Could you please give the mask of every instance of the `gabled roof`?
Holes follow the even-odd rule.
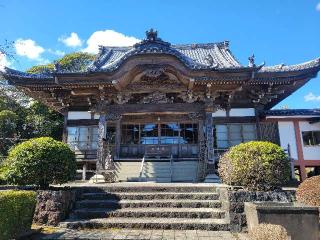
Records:
[[[171,55],[179,59],[187,67],[191,69],[214,69],[237,68],[242,68],[241,64],[234,57],[229,49],[229,42],[212,43],[204,44],[194,44],[172,45],[158,38],[155,40],[145,40],[131,47],[114,47],[100,46],[100,52],[96,60],[88,69],[95,72],[99,71],[106,72],[115,70],[127,59],[132,56],[151,54],[166,54]]]
[[[60,76],[71,74],[83,76],[93,73],[108,73],[112,74],[121,67],[122,64],[130,58],[137,56],[151,56],[170,55],[178,59],[188,70],[203,72],[203,76],[198,76],[192,77],[196,80],[210,79],[221,79],[220,76],[209,77],[210,72],[227,72],[231,73],[244,72],[249,76],[243,75],[242,77],[253,80],[261,80],[276,81],[278,78],[282,80],[286,78],[308,79],[315,77],[320,68],[320,58],[315,59],[304,63],[288,66],[283,64],[271,66],[257,65],[254,62],[254,56],[250,57],[248,66],[242,66],[239,62],[233,55],[229,48],[229,41],[215,43],[197,44],[189,44],[173,45],[157,37],[157,32],[152,30],[146,32],[147,38],[131,47],[115,47],[101,46],[99,53],[94,61],[88,65],[87,69],[83,71],[66,71],[62,69],[58,69],[52,73],[32,74],[22,72],[7,68],[2,73],[6,79],[11,79],[16,83],[24,79],[32,79],[36,80],[45,79],[54,79],[54,76]],[[233,75],[231,76],[235,79],[240,79]]]

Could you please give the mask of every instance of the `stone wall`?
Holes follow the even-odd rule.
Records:
[[[230,227],[231,231],[236,232],[240,232],[246,229],[247,225],[246,218],[244,211],[244,203],[247,202],[263,201],[266,202],[291,202],[295,201],[295,191],[282,191],[284,190],[262,192],[258,191],[248,191],[241,189],[232,189],[222,188],[218,191],[220,191],[220,200],[222,201],[222,205],[224,209],[228,214],[227,216],[230,220]]]
[[[54,226],[58,225],[60,221],[62,221],[67,218],[75,203],[76,199],[76,190],[45,190],[43,191],[37,191],[37,202],[33,221],[37,224],[53,225]]]

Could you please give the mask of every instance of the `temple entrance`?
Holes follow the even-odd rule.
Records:
[[[161,156],[170,154],[174,158],[198,158],[198,124],[194,123],[180,123],[172,122],[170,123],[146,123],[142,124],[138,123],[132,124],[122,124],[121,131],[121,135],[120,158],[141,158],[147,153],[151,153],[151,151],[156,158],[161,158]]]

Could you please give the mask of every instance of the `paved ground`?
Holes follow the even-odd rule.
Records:
[[[73,239],[100,240],[107,240],[111,239],[118,240],[130,239],[139,240],[204,240],[246,240],[248,239],[245,234],[233,234],[229,232],[210,231],[188,230],[148,230],[126,229],[109,229],[107,230],[99,230],[67,231],[63,231],[43,237],[42,239],[47,240],[55,240],[59,239],[69,240]]]

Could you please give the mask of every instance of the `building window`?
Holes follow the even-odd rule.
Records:
[[[76,127],[68,127],[67,129],[68,133],[67,142],[70,147],[75,150],[96,150],[98,147],[98,127],[96,126],[78,126]],[[109,143],[114,144],[115,127],[113,126],[108,126],[107,129],[107,139],[111,142]]]
[[[187,124],[183,123],[181,124],[180,125],[181,130],[180,134],[181,138],[181,142],[179,143],[186,144],[197,144],[198,142],[198,125],[196,124]]]
[[[139,142],[139,126],[138,124],[132,125],[133,124],[127,125],[129,124],[123,124],[121,130],[121,143],[124,144],[138,144]]]
[[[161,129],[161,133],[160,142],[162,144],[179,144],[179,135],[180,129],[179,124],[175,123],[169,123],[165,124],[162,124],[160,125]]]
[[[251,124],[247,123],[249,124],[218,124],[214,126],[215,142],[215,148],[220,149],[227,149],[231,147],[232,146],[245,142],[256,140],[257,137],[256,132],[256,128],[255,124]]]
[[[303,131],[302,134],[304,146],[320,146],[320,131]]]
[[[198,125],[191,123],[165,123],[161,124],[151,123],[146,124],[122,124],[121,144],[154,144],[198,144]]]

